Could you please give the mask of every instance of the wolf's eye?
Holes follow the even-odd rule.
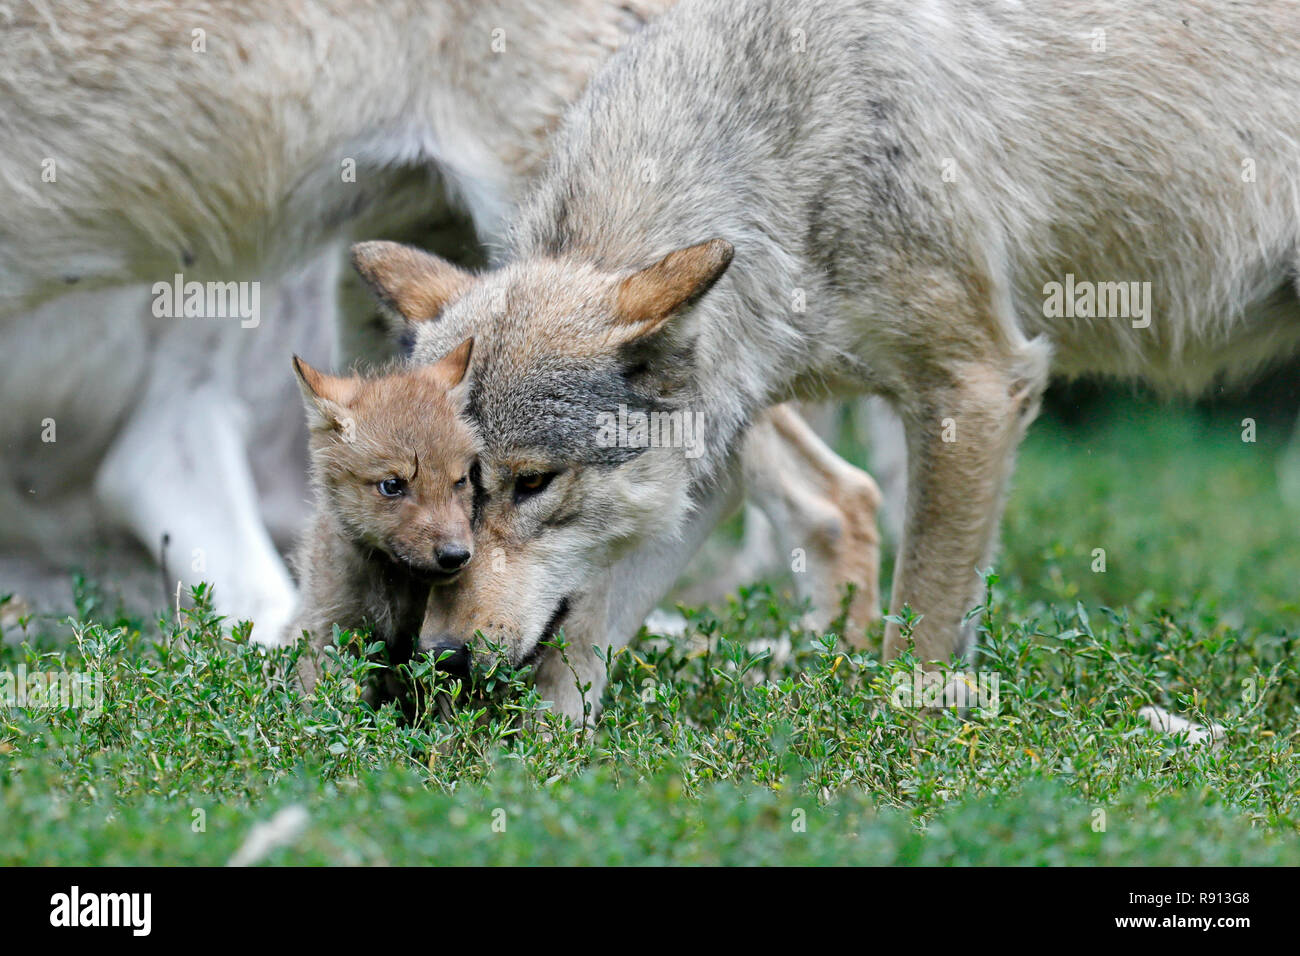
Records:
[[[459,488],[464,487],[468,482],[468,475],[464,475],[454,483],[454,487]]]
[[[406,481],[396,477],[389,477],[377,483],[377,488],[380,494],[385,497],[400,497],[405,494],[407,487]]]
[[[518,503],[543,491],[557,475],[556,471],[546,473],[527,473],[517,477],[514,486],[514,501]]]

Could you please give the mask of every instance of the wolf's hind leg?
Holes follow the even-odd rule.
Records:
[[[891,607],[897,615],[905,603],[924,618],[913,633],[916,655],[922,662],[947,664],[951,655],[967,653],[970,638],[963,630],[963,616],[975,602],[980,582],[979,571],[992,559],[1005,494],[1018,444],[1029,422],[1035,417],[1046,378],[1046,363],[1036,370],[1016,370],[1014,363],[989,362],[953,368],[942,384],[917,391],[903,416],[907,432],[909,485],[903,546],[895,573]],[[897,623],[886,626],[886,656],[893,657],[906,649]]]

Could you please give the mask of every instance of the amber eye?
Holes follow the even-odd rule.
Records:
[[[377,483],[376,487],[381,495],[385,497],[394,498],[403,496],[406,492],[407,488],[407,484],[405,480],[395,477],[389,477]]]
[[[517,477],[514,486],[514,498],[517,503],[542,492],[556,476],[557,472],[549,472],[545,473],[531,473],[523,474]]]

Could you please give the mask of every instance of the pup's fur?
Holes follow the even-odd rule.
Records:
[[[471,518],[473,495],[469,476],[477,451],[474,430],[459,414],[465,397],[462,382],[472,354],[472,340],[468,340],[437,363],[370,377],[338,378],[320,373],[295,357],[294,366],[305,401],[310,428],[311,477],[316,499],[315,515],[293,559],[302,584],[302,605],[287,637],[292,641],[306,632],[311,646],[300,672],[307,691],[315,684],[319,652],[330,640],[333,628],[370,628],[374,637],[387,643],[392,661],[408,659],[422,622],[430,587],[450,580],[472,556]],[[450,550],[459,555],[449,567],[438,558]]]
[[[469,212],[482,240],[497,243],[507,215],[542,162],[547,136],[597,64],[670,0],[198,0],[156,0],[124,6],[81,0],[0,2],[0,317],[0,350],[7,362],[0,386],[7,413],[0,422],[0,560],[27,573],[41,553],[58,569],[86,560],[88,543],[124,531],[187,584],[208,580],[223,614],[255,621],[254,638],[270,641],[285,630],[296,597],[275,543],[289,541],[305,519],[301,419],[280,363],[291,350],[339,367],[373,354],[372,308],[348,279],[340,288],[341,317],[329,325],[334,281],[348,236],[422,236],[426,221],[447,218],[446,200]],[[809,541],[805,518],[831,529],[830,546],[809,547],[807,582],[820,608],[829,609],[833,583],[857,575],[861,545],[874,533],[870,514],[837,514],[838,501],[872,484],[860,471],[844,469],[828,489],[815,462],[808,483],[794,470],[755,494],[791,542]],[[221,319],[154,319],[149,285],[179,273],[188,281],[260,281],[263,317],[256,329]],[[874,597],[863,594],[854,611],[864,621],[875,614]],[[798,461],[798,447],[772,440],[783,461]],[[773,466],[755,458],[751,473],[769,475]],[[58,442],[47,440],[46,419],[58,423]]]
[[[883,394],[899,411],[907,428],[909,480],[904,548],[895,575],[893,605],[924,613],[915,644],[923,660],[946,660],[963,647],[961,623],[991,552],[1013,456],[1051,370],[1142,378],[1168,390],[1191,392],[1249,373],[1300,344],[1295,283],[1300,260],[1300,9],[1288,1],[1229,6],[1210,0],[1135,5],[1117,0],[1063,0],[1047,9],[1003,3],[685,0],[611,58],[565,121],[548,168],[513,228],[507,264],[446,303],[440,320],[420,325],[415,356],[434,356],[471,331],[480,336],[470,406],[485,443],[479,550],[503,547],[510,574],[471,574],[433,598],[424,640],[466,639],[477,625],[495,629],[521,660],[577,605],[595,608],[574,641],[579,682],[560,665],[543,662],[538,680],[569,714],[583,712],[574,684],[589,680],[598,700],[604,671],[585,648],[622,645],[724,498],[746,427],[768,402],[832,390]],[[711,427],[706,455],[690,461],[673,449],[609,450],[592,439],[596,415],[618,405],[699,410]],[[1045,315],[1046,286],[1071,274],[1090,282],[1151,282],[1150,325],[1128,317],[1067,319]],[[511,490],[521,472],[555,473],[546,491],[519,501]],[[898,628],[889,627],[888,652],[901,651]]]

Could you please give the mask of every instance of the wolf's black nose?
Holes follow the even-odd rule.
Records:
[[[469,670],[470,652],[468,647],[463,644],[444,642],[440,642],[433,645],[428,652],[429,658],[435,662],[436,669],[462,679],[469,679]]]
[[[471,555],[469,550],[459,545],[448,545],[435,548],[435,559],[439,568],[446,572],[458,570],[467,563]]]

